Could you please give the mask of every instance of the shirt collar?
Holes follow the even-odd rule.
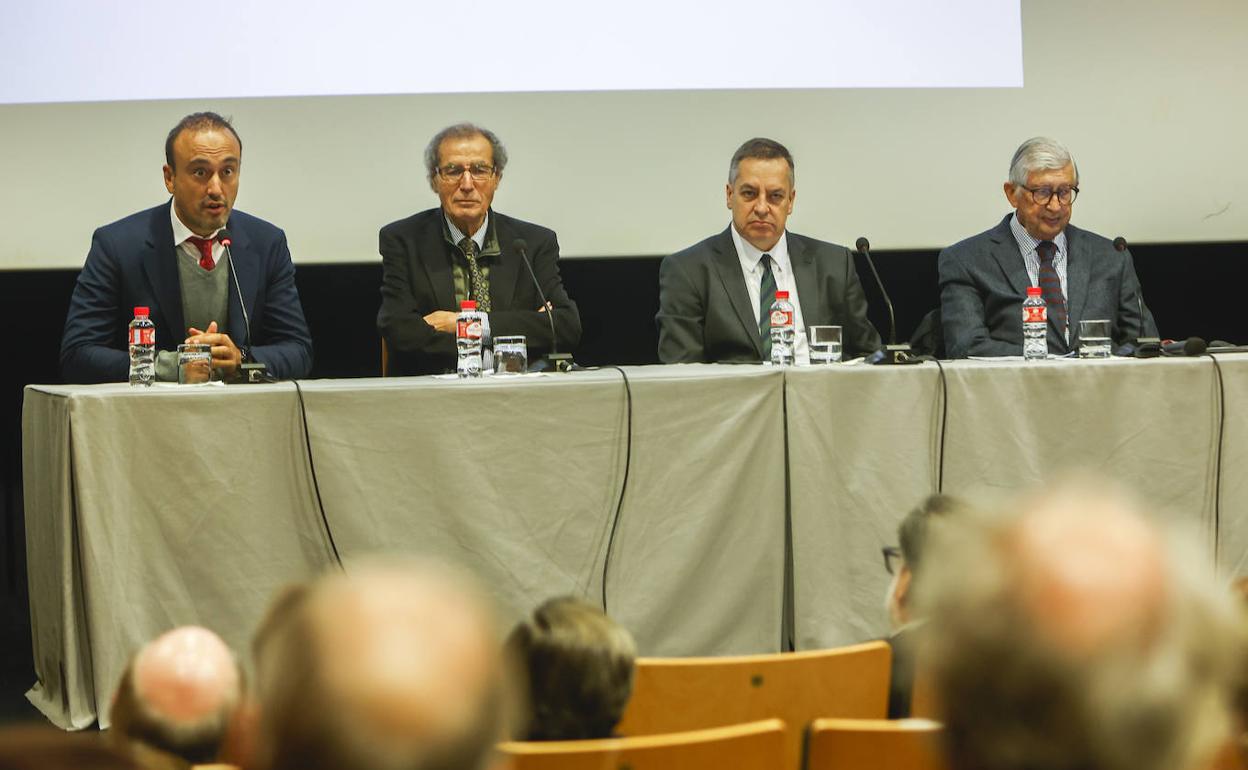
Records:
[[[171,199],[169,208],[173,235],[173,244],[175,248],[179,246],[190,237],[197,237],[179,218],[176,213],[172,199]],[[210,240],[215,238],[220,229],[213,231],[207,238]]]
[[[770,251],[764,252],[758,249],[743,239],[737,230],[734,224],[730,224],[729,229],[735,248],[743,269],[747,272],[752,272],[757,269],[761,258],[764,253],[769,254],[776,266],[783,272],[788,270],[789,260],[787,249],[787,230],[782,231],[780,238]]]
[[[478,230],[471,237],[477,248],[479,254],[485,251],[485,244],[488,228],[490,216],[490,212],[487,210],[486,216]],[[457,245],[462,241],[465,236],[444,212],[444,219],[447,225],[450,238],[453,244]]]
[[[1041,241],[1030,234],[1018,218],[1016,210],[1010,219],[1010,228],[1022,255],[1025,256],[1032,252],[1036,251],[1036,247]],[[1066,254],[1067,240],[1064,229],[1052,240],[1056,247],[1056,256]]]

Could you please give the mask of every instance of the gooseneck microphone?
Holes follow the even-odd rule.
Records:
[[[528,273],[532,280],[542,304],[546,309],[551,335],[551,351],[544,357],[550,370],[557,372],[570,372],[574,366],[571,353],[559,353],[557,335],[553,318],[554,312],[554,306],[548,301],[540,283],[535,274],[527,254],[527,242],[522,238],[516,238],[512,244],[512,248],[519,253]]]
[[[873,275],[887,309],[889,321],[888,342],[879,354],[868,357],[867,361],[874,364],[889,365],[919,363],[912,355],[911,346],[907,343],[897,343],[894,307],[870,254],[870,245],[867,237],[860,237],[855,241],[855,246],[858,252],[863,255]]]
[[[252,343],[249,317],[236,273],[232,258],[232,235],[228,229],[223,228],[216,234],[216,240],[223,245],[229,270],[230,279],[236,290],[244,322],[244,338],[243,359],[240,369],[242,383],[259,383],[270,379],[267,374],[265,364],[248,360],[251,356]]]
[[[1146,317],[1142,300],[1142,288],[1139,284],[1137,275],[1137,285],[1135,295],[1137,306],[1139,328],[1134,350],[1135,357],[1155,357],[1161,353],[1161,342],[1159,337],[1149,336],[1144,336],[1146,332],[1145,321]],[[1113,248],[1120,253],[1125,253],[1134,264],[1134,257],[1130,252],[1125,238],[1117,235],[1112,242]]]

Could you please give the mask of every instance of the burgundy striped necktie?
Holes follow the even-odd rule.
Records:
[[[1056,255],[1056,244],[1048,240],[1037,243],[1036,250],[1040,260],[1038,275],[1039,283],[1047,308],[1048,319],[1053,322],[1059,336],[1064,339],[1068,320],[1067,310],[1059,276],[1054,265],[1054,259]]]
[[[207,271],[212,271],[216,265],[212,257],[213,239],[200,238],[192,236],[187,239],[198,248],[201,254],[199,265]]]

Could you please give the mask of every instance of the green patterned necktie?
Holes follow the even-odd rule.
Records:
[[[467,261],[469,270],[472,298],[476,300],[479,311],[487,313],[491,312],[488,282],[480,269],[477,259],[476,245],[472,238],[466,236],[458,244]]]
[[[760,284],[759,305],[759,332],[763,361],[770,361],[772,345],[770,330],[770,309],[775,299],[777,285],[771,267],[771,259],[769,254],[764,254],[761,259],[763,272]]]

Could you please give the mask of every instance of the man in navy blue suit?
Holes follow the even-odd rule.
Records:
[[[312,345],[294,279],[294,269],[283,230],[235,209],[241,165],[241,140],[228,120],[212,112],[201,112],[184,117],[167,136],[163,173],[171,201],[97,229],[71,300],[61,345],[61,367],[65,381],[75,383],[120,382],[128,378],[127,328],[135,306],[149,306],[156,329],[156,379],[177,380],[176,346],[182,342],[209,344],[214,368],[224,380],[237,377],[243,362],[260,362],[275,378],[303,378],[311,369]],[[231,241],[229,256],[217,234],[228,228]]]

